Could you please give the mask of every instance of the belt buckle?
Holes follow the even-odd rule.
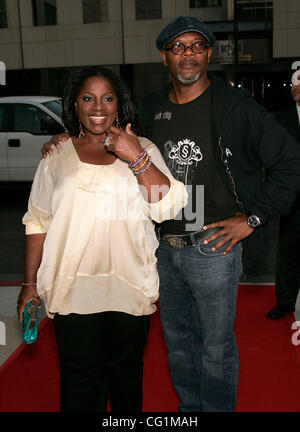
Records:
[[[176,250],[180,250],[184,248],[188,243],[180,237],[171,235],[169,234],[167,234],[163,236],[163,240]]]

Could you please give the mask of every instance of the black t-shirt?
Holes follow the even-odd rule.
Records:
[[[189,193],[189,204],[174,220],[166,221],[161,224],[163,232],[173,234],[181,234],[200,230],[204,224],[228,218],[234,215],[236,211],[236,206],[233,198],[228,189],[223,182],[217,170],[211,140],[211,85],[199,97],[192,101],[184,104],[176,104],[171,102],[168,97],[163,100],[155,114],[152,140],[159,148],[167,165],[174,177],[185,184]]]

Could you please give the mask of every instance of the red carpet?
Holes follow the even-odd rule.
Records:
[[[237,407],[237,411],[252,412],[300,412],[300,406],[299,390],[300,386],[300,364],[298,357],[300,346],[292,345],[292,336],[295,330],[290,329],[295,319],[294,314],[289,314],[279,320],[270,320],[264,316],[276,303],[274,286],[250,285],[241,285],[239,291],[236,327],[237,339],[240,355],[240,380]]]
[[[238,298],[236,330],[240,354],[240,380],[237,411],[250,412],[300,412],[300,364],[297,355],[299,348],[292,344],[291,339],[296,330],[291,329],[294,318],[293,313],[278,321],[266,319],[265,314],[275,303],[274,287],[258,285],[241,285]],[[21,345],[0,369],[0,412],[51,412],[59,410],[59,373],[57,353],[54,337],[52,321],[47,319],[41,323],[38,343],[29,346]],[[152,318],[152,324],[144,359],[145,364],[144,375],[144,412],[173,412],[177,410],[178,399],[173,390],[167,366],[166,349],[163,341],[158,312]],[[300,336],[293,339],[300,342]]]

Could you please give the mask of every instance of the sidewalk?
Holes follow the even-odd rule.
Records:
[[[18,320],[16,311],[17,301],[21,287],[20,285],[0,286],[0,320],[1,324],[0,345],[0,367],[7,359],[23,342],[22,327]],[[39,310],[38,317],[40,323],[46,315],[43,305]],[[1,344],[5,342],[5,346]]]

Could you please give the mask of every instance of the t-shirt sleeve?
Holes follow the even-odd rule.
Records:
[[[164,160],[157,146],[150,141],[144,138],[141,144],[147,151],[151,157],[154,164],[163,174],[167,176],[170,182],[170,188],[160,201],[152,203],[146,202],[144,199],[143,209],[146,215],[153,220],[159,223],[163,222],[165,220],[174,219],[183,207],[187,206],[188,198],[188,194],[183,183],[175,179],[166,165]],[[167,186],[162,186],[163,188]]]
[[[52,220],[52,204],[53,182],[53,177],[49,165],[50,156],[46,158],[41,160],[35,175],[30,194],[28,204],[28,210],[23,217],[22,222],[26,227],[25,229],[26,235],[46,233]]]

